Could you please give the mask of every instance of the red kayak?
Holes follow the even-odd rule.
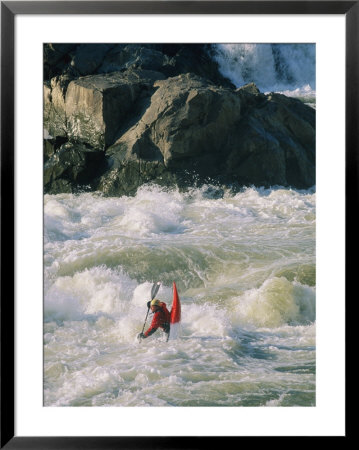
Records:
[[[179,326],[181,319],[181,306],[175,282],[173,282],[173,301],[171,310],[170,315],[170,331],[169,338],[171,339],[175,339],[178,337],[179,333]]]
[[[181,307],[175,282],[173,282],[173,301],[171,310],[170,315],[170,323],[173,324],[180,322],[181,318]]]

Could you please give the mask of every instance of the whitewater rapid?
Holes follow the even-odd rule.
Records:
[[[315,406],[315,190],[299,191],[281,188],[265,189],[246,188],[235,194],[225,190],[222,195],[209,186],[184,192],[153,186],[142,186],[134,197],[107,198],[97,193],[46,195],[44,200],[44,402],[47,406]],[[158,297],[170,307],[172,298],[172,282],[176,281],[182,305],[181,338],[165,343],[160,331],[140,344],[134,338],[143,328],[152,282],[162,282]]]

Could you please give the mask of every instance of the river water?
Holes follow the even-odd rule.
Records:
[[[97,193],[45,195],[44,204],[44,405],[53,406],[315,406],[315,248],[316,190],[299,191],[281,188],[246,188],[237,194],[226,190],[221,197],[209,185],[184,192],[152,186],[142,186],[134,197],[106,198]],[[158,297],[170,308],[172,301],[172,281],[176,282],[182,305],[181,337],[166,344],[160,331],[140,343],[135,340],[144,323],[152,282],[162,282]]]

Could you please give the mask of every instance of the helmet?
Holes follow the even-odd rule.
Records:
[[[156,299],[153,299],[151,302],[151,306],[161,306],[161,304],[160,300]]]

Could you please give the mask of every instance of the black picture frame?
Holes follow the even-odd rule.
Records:
[[[14,256],[15,243],[14,238],[15,212],[14,203],[14,122],[16,110],[14,106],[15,16],[19,14],[276,14],[334,14],[345,15],[346,23],[346,177],[345,185],[346,193],[345,205],[346,209],[346,293],[352,292],[355,266],[350,263],[350,256],[357,243],[354,221],[348,219],[353,213],[352,205],[358,206],[358,181],[359,115],[359,1],[183,1],[137,1],[1,1],[1,217],[1,400],[1,448],[12,449],[151,449],[168,448],[178,449],[186,448],[191,449],[228,444],[227,440],[239,439],[231,437],[45,437],[14,436],[15,415],[14,368],[15,325],[14,320],[15,289]],[[345,437],[349,436],[350,431],[347,424]]]

